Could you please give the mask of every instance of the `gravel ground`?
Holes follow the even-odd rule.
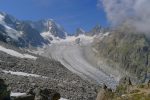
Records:
[[[93,83],[82,79],[78,76],[67,69],[60,63],[54,60],[50,60],[50,59],[38,56],[38,58],[37,60],[25,59],[17,58],[9,55],[2,52],[0,52],[0,66],[1,70],[4,70],[17,72],[17,71],[21,72],[25,72],[27,73],[40,75],[48,77],[49,78],[40,78],[21,76],[14,75],[8,74],[3,73],[2,71],[0,72],[1,78],[5,79],[10,86],[13,92],[25,92],[30,88],[34,86],[45,87],[56,90],[61,94],[61,96],[70,100],[95,100],[97,92],[98,92],[99,86]]]

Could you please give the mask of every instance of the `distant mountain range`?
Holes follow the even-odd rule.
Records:
[[[50,44],[51,42],[52,41],[56,39],[65,39],[69,34],[65,31],[63,27],[62,27],[54,21],[51,19],[35,21],[23,21],[16,18],[10,15],[3,12],[0,12],[0,40],[7,43],[15,45],[20,47],[24,47],[33,46],[33,47],[42,46],[46,44]],[[102,27],[98,25],[96,25],[90,32],[86,32],[82,29],[80,28],[79,27],[74,35],[74,36],[78,36],[82,34],[90,36],[92,36],[96,34],[98,34],[102,31]]]

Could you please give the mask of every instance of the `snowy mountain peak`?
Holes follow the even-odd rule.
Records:
[[[79,36],[81,34],[85,34],[86,32],[81,28],[77,28],[76,31],[75,36]]]
[[[32,46],[36,47],[46,45],[54,42],[73,40],[79,38],[82,40],[83,38],[86,39],[96,35],[103,31],[100,25],[98,25],[92,29],[92,31],[88,33],[89,32],[85,32],[82,28],[77,28],[76,32],[72,37],[67,34],[67,33],[62,26],[58,24],[52,19],[47,19],[36,21],[23,21],[19,20],[8,14],[1,12],[0,13],[0,41],[1,41],[12,44],[18,46],[25,47]],[[68,40],[65,40],[66,39]]]
[[[17,22],[17,19],[14,17],[4,12],[0,12],[0,21],[2,21],[4,22],[2,23],[11,24],[13,23],[13,24]]]
[[[30,45],[31,46],[42,46],[43,44],[47,44],[51,43],[52,40],[57,38],[64,39],[66,38],[66,34],[67,34],[64,29],[53,20],[52,19],[48,19],[36,21],[23,21],[19,20],[12,16],[3,12],[0,12],[0,41],[7,42],[5,43],[10,43],[17,46],[25,47]]]
[[[0,12],[0,16],[1,16],[5,17],[6,15],[6,13],[4,12]]]
[[[0,15],[6,15],[6,13],[4,12],[0,12]]]
[[[4,19],[5,16],[0,12],[0,21]]]
[[[94,33],[91,35],[95,35],[98,34],[102,32],[102,27],[100,25],[96,25],[92,30],[91,32]]]
[[[6,14],[7,13],[1,12],[0,13],[0,23],[4,23],[5,18]]]
[[[60,25],[55,23],[54,20],[50,19],[46,20],[44,20],[36,24],[40,24],[41,22],[41,27],[44,27],[42,28],[41,28],[40,33],[41,31],[40,35],[46,40],[51,42],[50,43],[53,41],[57,41],[61,39],[65,39],[66,38],[66,34],[67,34],[64,30]]]

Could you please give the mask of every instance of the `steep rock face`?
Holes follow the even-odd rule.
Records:
[[[102,34],[108,32],[108,29],[105,28],[100,25],[98,25],[94,26],[90,31],[85,31],[81,28],[77,28],[75,33],[73,34],[76,36],[83,35],[89,36],[93,37],[91,36],[96,36],[100,34]]]
[[[55,36],[53,37],[65,38],[66,34],[67,34],[63,28],[59,25],[55,23],[52,19],[47,19],[49,20],[42,20],[35,22],[30,22],[31,26],[35,29],[39,31],[40,33],[44,32],[48,32],[52,34],[51,35]]]
[[[92,31],[93,35],[98,34],[102,32],[102,27],[100,25],[96,25],[92,30],[91,33]]]
[[[93,27],[92,30],[86,33],[88,36],[92,36],[97,35],[103,32],[104,29],[101,27],[103,26],[97,25]]]
[[[50,42],[45,40],[41,37],[41,36],[38,30],[31,27],[29,23],[27,22],[20,22],[22,23],[16,26],[17,28],[17,30],[21,31],[23,33],[19,40],[20,41],[20,45],[18,46],[25,46],[26,47],[30,45],[33,46],[42,46],[43,44],[47,44]]]
[[[127,75],[128,76],[134,78],[139,82],[143,82],[150,78],[149,73],[150,75],[150,57],[149,59],[150,53],[150,47],[149,40],[144,36],[146,35],[141,34],[127,33],[113,32],[108,36],[106,37],[101,40],[95,42],[94,47],[98,52],[97,53],[99,56],[105,59],[107,59],[107,63],[113,66],[114,71],[115,70],[119,68],[120,70],[119,74],[120,73],[123,76]]]
[[[12,44],[21,47],[35,46],[33,47],[41,46],[45,44],[50,44],[53,39],[53,38],[57,37],[63,39],[65,38],[67,33],[64,30],[61,26],[57,24],[52,20],[43,20],[32,22],[34,21],[22,21],[17,19],[12,16],[2,12],[0,12],[0,40],[7,43]],[[46,33],[46,35],[42,35],[42,33]],[[47,39],[50,38],[52,39]]]

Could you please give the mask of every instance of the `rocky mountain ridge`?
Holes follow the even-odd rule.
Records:
[[[111,33],[110,34],[110,35],[106,37],[101,40],[97,40],[93,46],[95,48],[96,52],[95,52],[99,58],[99,60],[105,62],[109,66],[108,70],[110,68],[112,69],[111,72],[108,72],[107,68],[104,69],[105,68],[101,67],[102,69],[109,73],[112,73],[116,74],[116,78],[117,76],[120,77],[127,76],[131,77],[133,82],[138,83],[145,82],[150,79],[149,75],[149,67],[150,69],[149,63],[150,43],[148,38],[143,34],[132,33],[124,32],[119,32],[115,31]]]
[[[0,13],[0,29],[1,41],[2,41],[22,47],[28,47],[29,45],[37,47],[38,46],[42,46],[44,44],[48,44],[52,41],[47,39],[41,34],[44,32],[50,33],[48,34],[51,35],[55,37],[64,38],[65,38],[66,33],[67,34],[61,26],[57,24],[52,20],[41,20],[36,22],[30,21],[22,21],[15,18],[10,15],[9,15],[5,13]],[[52,36],[51,39],[53,39]],[[46,36],[49,37],[51,36]]]

